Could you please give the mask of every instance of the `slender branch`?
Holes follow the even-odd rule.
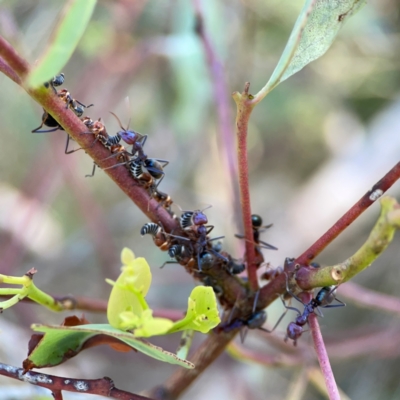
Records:
[[[251,208],[248,173],[248,160],[247,143],[248,123],[253,107],[249,102],[253,97],[249,92],[250,83],[246,82],[243,93],[234,92],[233,97],[237,106],[237,110],[236,125],[238,162],[239,168],[239,183],[243,222],[246,242],[245,246],[246,250],[247,272],[250,285],[254,291],[258,291],[257,269],[257,265],[255,261],[255,250],[253,242],[253,231],[251,217]]]
[[[2,375],[51,390],[55,394],[55,399],[63,399],[60,397],[61,391],[66,391],[70,392],[101,395],[109,398],[113,398],[123,400],[151,400],[150,398],[124,391],[116,388],[113,382],[110,378],[106,377],[99,379],[92,380],[86,379],[73,379],[35,372],[31,371],[25,372],[22,368],[18,368],[7,364],[0,363],[0,375]]]
[[[346,260],[336,265],[322,268],[313,268],[305,266],[299,269],[296,274],[296,282],[303,290],[309,290],[315,287],[319,287],[339,284],[347,281],[368,267],[378,258],[391,242],[394,236],[395,232],[400,226],[400,207],[394,198],[389,197],[385,197],[380,200],[381,206],[381,212],[379,218],[366,241],[357,252]]]
[[[53,391],[52,393],[54,400],[63,400],[62,392],[60,391]]]
[[[339,392],[330,364],[319,326],[317,315],[313,313],[310,313],[308,321],[310,326],[315,348],[321,369],[324,376],[325,381],[329,396],[330,400],[340,400],[340,396]]]
[[[302,254],[296,259],[296,262],[301,265],[308,264],[313,259],[329,244],[352,223],[372,204],[388,190],[400,177],[400,161],[379,181],[365,194],[361,198],[358,202],[354,205],[323,235],[311,246]]]
[[[23,80],[29,72],[29,64],[22,58],[19,55],[11,45],[11,44],[6,41],[1,35],[0,38],[0,57],[2,57],[6,64],[8,64],[10,68],[15,72],[13,73],[17,75]]]
[[[203,46],[211,79],[212,79],[215,103],[217,108],[218,123],[219,143],[224,153],[224,157],[230,179],[231,197],[233,199],[234,215],[240,215],[240,196],[239,189],[237,184],[238,170],[237,162],[235,158],[235,152],[234,133],[231,124],[231,116],[227,93],[228,93],[224,71],[222,63],[218,58],[212,42],[207,32],[204,22],[203,14],[198,0],[192,0],[196,15],[196,31]]]
[[[307,377],[309,382],[325,397],[326,397],[328,393],[326,387],[324,380],[324,377],[321,371],[318,367],[312,367],[307,369]],[[339,388],[338,388],[341,400],[352,400]]]
[[[18,75],[15,72],[2,58],[1,56],[0,59],[0,71],[2,72],[12,80],[16,83],[20,85],[22,82]]]
[[[345,297],[360,307],[389,313],[393,316],[400,317],[400,299],[396,297],[377,292],[363,287],[355,283],[350,281],[340,287],[340,297]]]

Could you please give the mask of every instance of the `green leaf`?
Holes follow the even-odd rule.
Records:
[[[325,53],[331,45],[344,22],[365,4],[367,0],[307,0],[296,22],[287,44],[277,66],[267,84],[261,92],[268,93],[279,84]]]
[[[64,10],[63,15],[52,38],[50,45],[44,55],[30,74],[27,81],[28,86],[33,88],[38,87],[60,72],[72,55],[90,20],[93,11],[96,4],[96,0],[70,0]]]
[[[33,330],[46,333],[45,335],[31,352],[29,356],[24,362],[24,367],[30,368],[38,368],[49,367],[57,365],[76,355],[84,349],[92,346],[97,336],[98,344],[108,343],[103,340],[101,335],[106,335],[116,339],[124,343],[130,347],[160,361],[176,364],[186,368],[194,368],[194,365],[188,361],[180,358],[176,355],[141,339],[136,338],[130,333],[116,329],[107,324],[92,324],[76,326],[56,326],[38,325],[32,325]]]
[[[145,299],[147,293],[151,284],[152,277],[150,267],[144,258],[135,258],[134,254],[129,248],[123,248],[121,255],[121,260],[123,264],[122,272],[115,283],[109,280],[106,281],[113,285],[108,304],[107,311],[108,322],[116,329],[130,330],[135,328],[141,324],[143,317],[147,319],[148,315],[142,315],[144,311],[149,309]],[[131,321],[128,320],[131,315]]]
[[[220,320],[217,305],[215,294],[211,287],[197,286],[192,292],[188,300],[188,309],[185,318],[175,323],[168,333],[191,329],[205,333],[219,324]]]

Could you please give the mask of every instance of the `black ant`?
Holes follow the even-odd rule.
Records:
[[[66,108],[70,108],[78,117],[82,116],[85,108],[88,108],[93,106],[93,104],[87,105],[87,106],[77,100],[72,98],[72,97],[67,89],[62,89],[57,93],[58,97],[62,99],[66,104]]]
[[[259,215],[253,214],[251,217],[252,222],[253,234],[253,239],[255,246],[256,259],[255,261],[257,266],[260,266],[264,262],[264,258],[262,254],[261,249],[262,248],[273,250],[278,250],[276,247],[265,242],[260,240],[260,234],[273,225],[271,224],[262,226],[263,221]],[[235,234],[235,237],[242,239],[246,236],[239,234]]]
[[[240,330],[241,343],[243,343],[247,334],[247,329],[258,329],[268,333],[272,333],[278,326],[286,313],[282,314],[276,323],[274,327],[270,330],[263,327],[267,319],[267,314],[265,310],[256,311],[257,304],[259,295],[259,290],[255,296],[253,304],[253,308],[252,313],[249,317],[244,319],[242,318],[237,319],[232,322],[230,320],[234,310],[235,305],[231,312],[227,323],[222,325],[221,328],[223,331],[228,332],[234,329],[241,328],[245,328]]]
[[[45,109],[43,109],[42,121],[41,125],[30,132],[35,133],[46,133],[53,132],[59,130],[65,130]],[[73,112],[79,117],[83,116],[84,108],[93,106],[93,104],[86,106],[76,100],[72,99],[69,93],[66,89],[64,89],[57,93],[56,94],[66,103],[66,108],[70,107]],[[67,138],[65,150],[65,154],[70,154],[81,149],[72,150],[70,151],[68,150],[70,138],[68,134]],[[65,75],[61,74],[53,78],[52,82],[53,82],[52,86],[55,91],[54,87],[59,85],[54,83],[56,83],[56,78],[62,76],[63,80]],[[44,125],[49,127],[53,129],[44,130],[40,130]],[[61,85],[64,80],[58,84]]]
[[[284,307],[288,310],[296,311],[298,315],[294,322],[289,323],[287,329],[287,333],[285,338],[285,342],[289,339],[293,340],[293,344],[296,346],[298,340],[304,332],[303,326],[307,324],[309,315],[315,313],[320,316],[323,316],[319,308],[334,308],[346,306],[346,304],[340,300],[336,298],[335,294],[338,286],[327,286],[320,289],[315,297],[311,299],[308,303],[304,303],[300,298],[290,291],[290,290],[286,281],[287,287],[287,292],[298,301],[304,305],[304,309],[302,314],[296,307],[291,307],[286,305],[283,299],[282,300]],[[335,300],[340,304],[331,304]],[[318,310],[318,313],[315,311]]]
[[[220,253],[224,256],[229,260],[227,264],[225,266],[226,269],[230,274],[235,275],[242,273],[245,269],[245,265],[242,261],[238,260],[237,260],[232,257],[227,253],[223,251],[222,250],[222,244],[223,243],[219,242],[215,244],[211,247],[217,252]]]
[[[46,88],[50,88],[48,87],[51,86],[55,93],[56,94],[57,94],[57,90],[55,88],[56,86],[60,86],[64,83],[65,79],[65,77],[63,73],[60,73],[60,74],[53,77],[52,80],[49,81],[44,83],[44,85]]]

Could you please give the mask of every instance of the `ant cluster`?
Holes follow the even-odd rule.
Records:
[[[85,109],[94,105],[85,105],[72,97],[67,89],[56,90],[65,82],[65,76],[61,73],[43,85],[51,89],[65,104],[66,109],[70,109],[83,122],[87,129],[85,133],[93,135],[94,139],[92,146],[98,141],[111,152],[110,156],[104,159],[116,158],[117,164],[104,169],[125,166],[136,183],[145,188],[151,197],[159,203],[179,225],[179,232],[166,232],[161,223],[148,222],[140,229],[141,236],[150,235],[158,248],[167,252],[171,260],[164,262],[163,266],[173,263],[180,264],[206,286],[211,286],[223,305],[232,305],[233,301],[225,300],[226,294],[217,282],[221,282],[221,276],[216,276],[215,271],[221,271],[235,277],[246,269],[245,262],[233,258],[223,249],[220,241],[224,236],[210,238],[209,235],[215,227],[208,224],[208,219],[203,210],[183,211],[179,219],[171,209],[173,202],[169,195],[160,191],[158,187],[165,176],[164,168],[168,165],[169,161],[156,158],[149,158],[143,149],[148,137],[124,127],[118,117],[113,113],[121,129],[114,135],[109,135],[101,119],[93,120],[87,116],[83,116]],[[301,302],[304,307],[303,312],[294,307],[289,306],[281,299],[286,310],[279,319],[272,330],[268,331],[263,326],[267,318],[266,310],[257,310],[258,293],[249,293],[249,297],[254,296],[253,308],[249,316],[232,319],[236,306],[232,306],[228,321],[220,325],[219,330],[227,332],[233,329],[243,328],[250,329],[260,329],[267,332],[274,331],[288,310],[296,311],[298,315],[295,321],[289,324],[285,340],[292,339],[295,345],[302,333],[309,316],[321,307],[327,308],[345,306],[342,302],[335,297],[336,287],[323,287],[309,303],[303,303],[300,298],[290,291],[287,283],[287,294]],[[261,249],[277,250],[276,247],[261,240],[259,235],[273,225],[264,225],[261,216],[252,214],[253,241],[256,257],[255,261],[257,268],[266,265]],[[41,125],[32,131],[34,133],[51,132],[65,129],[44,109]],[[272,280],[283,272],[281,268],[271,269],[267,265],[267,271],[262,274],[261,279]],[[69,154],[82,149],[68,150],[70,138],[68,134],[64,153]],[[239,283],[249,291],[246,279],[237,277]],[[122,145],[121,140],[131,147],[130,151]],[[92,173],[88,177],[94,176],[96,164],[94,164]],[[245,235],[235,234],[237,238],[243,239]],[[335,305],[330,304],[336,299],[340,304]],[[51,129],[41,130],[44,125]]]
[[[85,134],[90,134],[94,136],[94,140],[90,148],[98,141],[105,147],[110,150],[111,155],[102,161],[114,157],[118,160],[119,163],[108,168],[113,168],[124,165],[138,184],[148,190],[151,197],[157,201],[171,213],[171,208],[172,201],[168,195],[158,190],[158,187],[165,175],[163,168],[168,165],[168,161],[155,158],[149,158],[143,148],[148,136],[123,127],[118,117],[113,113],[111,113],[117,120],[121,130],[113,136],[109,135],[104,124],[101,122],[101,118],[94,120],[87,116],[83,116],[85,109],[94,105],[92,104],[87,106],[72,97],[67,89],[58,90],[55,88],[63,85],[66,76],[62,73],[43,85],[48,88],[51,87],[54,92],[66,105],[66,109],[70,109],[76,116],[80,118],[88,130]],[[42,124],[31,132],[35,133],[53,132],[57,130],[64,130],[62,126],[45,110],[42,116]],[[68,134],[65,153],[69,154],[82,149],[68,150],[70,138]],[[121,140],[125,142],[128,146],[133,146],[129,152],[121,143]],[[85,176],[90,177],[94,176],[96,164],[94,164],[92,173]],[[52,129],[40,130],[44,125]]]

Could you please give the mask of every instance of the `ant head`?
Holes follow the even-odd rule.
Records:
[[[200,225],[204,225],[208,223],[208,221],[207,217],[202,211],[198,210],[193,213],[193,221],[194,225],[198,226]]]
[[[251,217],[252,222],[252,226],[255,228],[257,228],[261,227],[263,222],[261,217],[259,215],[253,214]]]
[[[287,337],[295,341],[302,335],[303,331],[303,330],[302,326],[300,326],[293,322],[290,322],[287,328]]]

